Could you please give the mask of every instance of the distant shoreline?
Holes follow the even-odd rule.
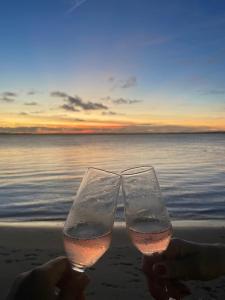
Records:
[[[173,135],[185,134],[189,135],[208,134],[225,134],[225,131],[210,131],[208,132],[204,131],[202,132],[150,132],[144,133],[146,132],[140,133],[8,133],[0,132],[0,137],[1,135],[6,136],[19,136],[23,135],[30,136],[96,136],[113,135],[118,136],[123,135],[121,136],[128,135],[166,135],[164,134]]]

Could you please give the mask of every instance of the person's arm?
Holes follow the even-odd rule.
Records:
[[[15,281],[13,285],[7,298],[7,300],[74,300],[84,300],[84,290],[89,281],[88,277],[83,273],[78,273],[72,270],[66,257],[59,257],[53,260],[52,260],[47,263],[28,272],[19,275]]]

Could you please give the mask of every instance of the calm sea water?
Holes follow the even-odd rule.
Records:
[[[90,166],[116,171],[138,165],[153,165],[156,169],[165,201],[172,219],[223,219],[225,215],[225,134],[156,134],[154,135],[129,135],[115,136],[111,135],[95,136],[0,136],[0,219],[5,220],[64,220],[67,214],[86,168]],[[122,218],[122,210],[120,201],[117,218]]]

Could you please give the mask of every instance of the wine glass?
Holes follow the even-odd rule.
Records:
[[[122,176],[122,187],[125,205],[126,225],[132,242],[139,251],[145,255],[150,255],[162,252],[166,249],[170,241],[172,234],[172,227],[166,207],[163,203],[160,188],[154,168],[150,166],[143,166],[139,167],[136,167],[124,170],[121,174]]]
[[[88,168],[79,188],[72,206],[69,213],[63,229],[64,239],[64,247],[73,270],[80,272],[84,272],[86,268],[90,267],[95,264],[100,257],[108,250],[111,242],[111,234],[114,221],[114,216],[116,209],[116,205],[121,179],[120,175],[110,172],[95,168]]]

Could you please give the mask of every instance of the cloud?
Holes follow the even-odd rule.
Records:
[[[4,92],[2,95],[6,97],[17,97],[17,94],[13,92]]]
[[[111,76],[108,78],[109,83],[110,82],[114,82],[115,81],[115,77]]]
[[[131,76],[125,79],[116,79],[115,77],[111,76],[108,79],[108,81],[111,83],[113,83],[113,89],[118,88],[126,89],[129,88],[136,86],[137,86],[137,80],[136,76]]]
[[[115,104],[134,104],[142,102],[141,100],[131,99],[117,98],[119,99],[115,99],[111,101]]]
[[[0,101],[7,102],[7,103],[11,103],[15,101],[15,99],[10,98],[6,96],[4,96],[0,98]]]
[[[18,114],[24,116],[29,115],[29,114],[25,112],[21,112]]]
[[[108,111],[106,112],[102,112],[102,115],[108,116],[119,115],[121,115],[117,113],[112,111]]]
[[[130,77],[127,79],[123,81],[121,81],[121,83],[120,87],[123,88],[123,89],[132,87],[137,85],[137,78],[135,76],[131,76],[133,77]]]
[[[39,104],[36,102],[25,102],[24,105],[29,106],[35,106]]]
[[[40,91],[35,90],[31,90],[27,92],[27,95],[31,95],[29,96],[35,95],[41,93]]]
[[[16,100],[12,98],[15,97],[17,97],[17,94],[16,93],[7,91],[7,92],[2,93],[0,97],[0,101],[7,102],[7,103],[11,103],[15,101]]]
[[[27,92],[27,95],[35,95],[37,93],[34,91],[31,91]]]
[[[112,98],[110,96],[106,96],[106,97],[101,98],[101,100],[109,102],[111,102]]]
[[[117,98],[119,99],[115,99],[111,101],[115,104],[127,104],[128,103],[126,99],[122,98]]]
[[[108,97],[102,98],[102,99],[110,102],[114,104],[119,104],[117,105],[126,104],[134,104],[142,102],[142,100],[134,99],[126,99],[121,97],[116,99],[112,99],[110,96],[106,96]]]
[[[67,111],[78,112],[80,111],[77,109],[72,105],[67,104],[63,104],[63,105],[59,107]]]
[[[40,110],[38,111],[33,111],[30,113],[35,114],[40,114],[46,112],[44,110]]]
[[[80,109],[89,111],[92,110],[108,110],[108,107],[102,104],[103,103],[91,102],[92,101],[85,102],[78,96],[71,96],[63,92],[57,91],[51,93],[51,96],[56,97],[63,98],[66,103],[60,107],[68,111],[80,111],[77,109],[81,108]]]
[[[54,97],[66,98],[68,95],[66,93],[58,91],[54,91],[49,94]]]
[[[84,102],[81,98],[77,96],[73,97],[71,96],[67,96],[67,100],[66,100],[70,105],[77,106],[83,109],[84,110],[102,110],[100,109],[106,110],[109,108],[100,103],[92,102]]]
[[[79,122],[85,122],[85,120],[84,119],[76,118],[75,117],[74,121]]]

